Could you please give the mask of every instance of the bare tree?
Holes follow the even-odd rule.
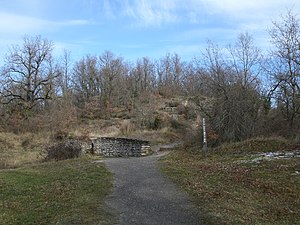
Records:
[[[53,87],[53,81],[58,76],[52,65],[52,57],[53,43],[46,39],[42,39],[41,36],[32,37],[26,36],[22,46],[17,45],[12,47],[5,59],[5,64],[2,70],[1,79],[1,87],[2,103],[4,104],[17,103],[21,105],[23,109],[30,110],[34,108],[39,103],[43,104],[46,100],[51,98]]]
[[[229,45],[229,51],[232,58],[232,66],[239,79],[242,84],[242,86],[246,88],[250,85],[257,86],[258,82],[258,77],[261,71],[262,55],[260,49],[254,45],[252,36],[247,32],[240,34],[234,46]]]
[[[100,73],[100,69],[98,64],[98,60],[96,56],[86,56],[86,57],[75,63],[73,74],[73,83],[75,90],[79,103],[83,103],[88,102],[94,97],[96,96],[100,96],[101,98],[102,90],[101,80]]]
[[[100,72],[102,80],[103,90],[103,96],[106,107],[110,108],[111,105],[113,100],[113,97],[115,97],[118,91],[118,82],[120,81],[120,77],[124,75],[124,67],[123,60],[121,57],[117,57],[112,53],[108,51],[105,51],[99,58],[100,68]]]
[[[180,57],[176,53],[172,55],[172,54],[169,53],[164,57],[160,59],[157,63],[156,67],[159,80],[158,83],[159,87],[159,91],[164,94],[170,95],[179,94],[181,86],[181,82],[183,78],[183,64],[181,61]]]
[[[281,109],[284,116],[289,121],[290,127],[293,127],[295,119],[300,117],[300,25],[298,17],[292,11],[288,11],[286,15],[282,16],[281,21],[277,21],[273,22],[273,28],[269,30],[271,41],[275,48],[272,52],[269,67],[269,72],[273,79],[273,86],[269,94],[277,100],[277,106]]]
[[[142,59],[138,59],[135,66],[131,69],[134,69],[131,71],[134,79],[135,83],[133,88],[135,89],[135,95],[138,96],[143,92],[153,91],[155,87],[155,66],[153,62],[147,57],[143,57]]]
[[[63,96],[66,96],[69,91],[70,91],[71,87],[71,63],[72,65],[71,58],[71,51],[64,49],[63,54],[60,60],[61,60],[61,63],[59,65],[60,75],[59,80],[59,84]]]
[[[209,42],[208,46],[204,54],[203,69],[201,69],[202,78],[210,90],[206,93],[213,98],[213,107],[208,112],[204,112],[209,119],[210,124],[213,130],[218,133],[222,141],[231,141],[244,139],[254,135],[260,96],[258,91],[254,85],[250,85],[248,78],[250,77],[250,70],[247,76],[247,83],[241,81],[240,70],[232,70],[232,60],[227,60],[228,53],[223,49],[219,48],[216,44]],[[235,51],[243,52],[248,49],[239,49]],[[246,47],[241,44],[240,48]],[[244,73],[242,78],[246,77]]]
[[[209,40],[206,50],[203,54],[203,59],[202,65],[204,69],[202,70],[207,72],[208,77],[206,77],[206,82],[208,86],[209,86],[211,90],[209,94],[213,96],[223,96],[227,99],[228,98],[227,93],[227,89],[226,87],[230,84],[234,82],[234,77],[229,65],[226,61],[224,55],[225,57],[224,49],[221,48],[216,44],[210,41]]]

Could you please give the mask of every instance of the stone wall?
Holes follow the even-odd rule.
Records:
[[[150,154],[151,149],[148,141],[144,141],[135,139],[120,138],[106,137],[102,137],[100,138],[93,138],[88,142],[85,141],[81,143],[82,149],[84,153],[89,152],[90,152],[94,154],[101,155],[108,157],[138,157],[148,155]]]

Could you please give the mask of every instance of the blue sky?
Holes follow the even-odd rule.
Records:
[[[194,56],[198,56],[206,46],[208,40],[224,45],[234,42],[239,33],[247,31],[253,36],[257,45],[266,50],[269,46],[267,28],[271,28],[272,20],[276,20],[290,8],[295,12],[300,12],[300,0],[294,0],[0,0],[0,60],[12,44],[21,44],[24,35],[39,35],[54,42],[55,48],[54,54],[58,56],[65,49],[71,50],[73,60],[77,60],[88,54],[99,55],[107,50],[126,59],[131,60],[147,56],[153,59],[159,59],[167,53],[177,53],[185,60],[191,60]]]

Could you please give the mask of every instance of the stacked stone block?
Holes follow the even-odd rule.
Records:
[[[92,139],[88,142],[85,141],[81,143],[83,153],[91,152],[91,153],[99,155],[102,155],[106,157],[139,157],[149,155],[151,152],[151,148],[148,141],[139,140],[135,139],[120,138],[106,137],[102,137],[100,138],[94,138]]]

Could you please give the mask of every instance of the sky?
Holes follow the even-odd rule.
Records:
[[[53,54],[58,57],[65,49],[71,51],[71,56],[74,60],[78,60],[87,55],[100,55],[107,50],[128,60],[135,60],[146,56],[152,59],[158,59],[169,53],[177,53],[183,60],[190,60],[201,53],[207,45],[208,39],[222,46],[235,42],[239,33],[246,32],[253,36],[256,45],[264,50],[270,46],[267,29],[272,28],[272,21],[280,20],[280,15],[284,15],[289,9],[300,13],[300,0],[294,0],[0,0],[0,60],[3,61],[4,56],[12,45],[21,45],[25,35],[34,36],[39,35],[52,41],[55,47]]]

